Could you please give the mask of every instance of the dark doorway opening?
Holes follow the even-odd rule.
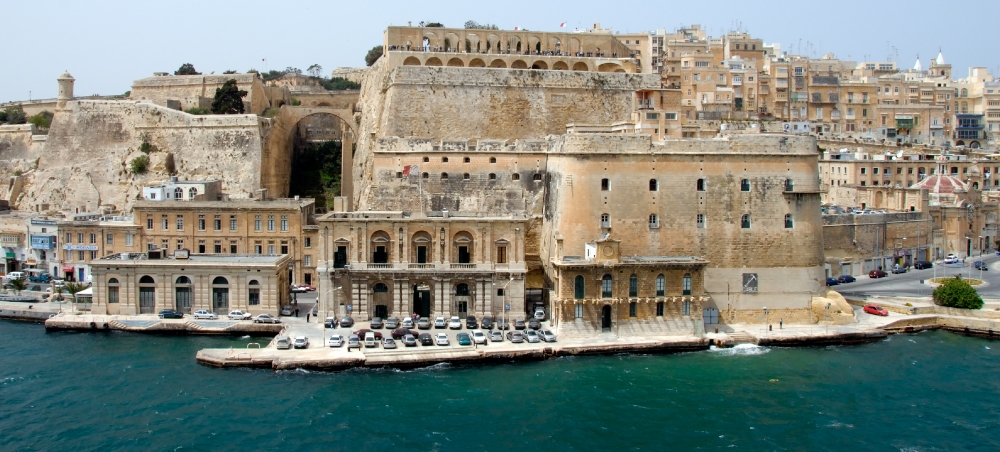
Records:
[[[388,263],[388,254],[385,246],[376,246],[375,251],[373,255],[373,263],[377,263],[381,264]]]
[[[602,309],[602,315],[601,326],[603,331],[609,332],[611,328],[612,324],[612,317],[611,312],[612,310],[610,305],[605,305]]]
[[[458,263],[466,264],[470,263],[470,257],[469,248],[466,246],[459,246],[458,251]]]
[[[347,261],[347,246],[338,246],[334,257],[335,263],[334,268],[345,268]]]
[[[417,263],[422,264],[428,263],[427,262],[427,247],[425,246],[418,246],[417,249]]]
[[[414,311],[421,317],[429,317],[431,312],[430,293],[429,288],[424,289],[420,286],[414,286],[413,301]]]
[[[375,308],[374,313],[375,311],[375,316],[384,319],[388,317],[388,307],[385,305],[376,305]]]

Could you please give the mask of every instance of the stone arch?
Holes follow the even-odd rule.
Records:
[[[616,72],[622,67],[615,63],[605,63],[598,66],[598,72]]]
[[[485,61],[479,58],[473,58],[469,63],[468,67],[480,67],[478,68],[486,67]]]
[[[875,193],[874,202],[874,207],[878,209],[880,209],[884,207],[884,195],[882,191],[878,191]]]
[[[453,58],[452,58],[448,61],[447,66],[452,67],[464,67],[464,63],[461,58],[455,57]]]
[[[404,66],[420,66],[421,64],[420,60],[417,57],[411,56],[405,59],[403,63]]]
[[[438,37],[434,32],[430,31],[425,31],[423,34],[423,42],[425,47],[437,47],[441,45]]]
[[[487,49],[486,47],[487,52],[491,52],[490,51],[499,53],[500,47],[500,37],[495,34],[491,33],[487,35]]]
[[[515,52],[519,53],[521,50],[521,41],[519,37],[515,36],[510,36],[508,39],[508,44],[507,48],[501,50],[506,50],[511,52]]]
[[[426,60],[425,65],[426,66],[442,66],[442,63],[440,59],[436,57],[431,57]]]
[[[548,50],[556,52],[561,52],[562,50],[561,40],[556,37],[550,37],[548,43]]]
[[[546,62],[540,60],[535,62],[531,65],[531,69],[547,70],[548,66]]]
[[[541,51],[541,39],[536,36],[530,36],[528,39],[528,51]]]
[[[575,38],[570,38],[569,42],[569,46],[567,51],[571,53],[577,53],[582,51],[582,47],[579,39]]]
[[[391,236],[384,230],[375,230],[370,236],[369,241],[370,242],[369,253],[370,262],[377,264],[388,264],[391,260],[392,247],[391,244]]]
[[[505,61],[500,59],[496,59],[491,62],[489,67],[492,68],[506,68],[507,66],[506,62]]]
[[[480,48],[481,41],[480,37],[474,33],[469,33],[471,34],[466,35],[466,41],[471,49],[465,49],[468,50],[477,52],[481,51],[481,46]]]
[[[452,262],[459,263],[466,263],[466,264],[474,262],[475,251],[474,247],[475,243],[474,235],[467,231],[462,230],[454,234],[452,239],[453,243]]]
[[[435,261],[435,256],[432,235],[426,231],[417,231],[411,235],[410,244],[410,263],[427,264]]]
[[[456,52],[460,51],[462,46],[464,46],[464,40],[460,40],[457,34],[453,33],[447,33],[445,37],[445,51]]]
[[[969,145],[970,148],[973,149],[980,149],[981,145],[979,141],[971,141]]]
[[[517,60],[512,63],[510,67],[513,69],[527,69],[528,67],[526,63],[522,60]]]
[[[590,71],[589,67],[587,63],[581,61],[574,64],[572,70],[575,71]]]
[[[569,70],[569,67],[567,63],[562,61],[556,61],[558,62],[554,63],[552,69],[555,70]]]

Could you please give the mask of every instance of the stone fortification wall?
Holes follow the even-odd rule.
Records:
[[[248,196],[259,187],[262,140],[271,122],[253,115],[195,116],[149,103],[129,101],[76,101],[68,104],[67,109],[56,113],[36,168],[26,172],[23,194],[11,204],[26,210],[36,205],[48,204],[55,210],[95,211],[101,206],[110,205],[127,210],[141,193],[141,185],[164,181],[170,174],[167,168],[172,158],[176,174],[184,179],[221,179],[225,191],[235,198]],[[144,137],[152,146],[150,171],[143,175],[133,175],[129,170],[129,161],[143,154],[138,150]],[[3,168],[3,178],[12,176],[7,168]]]
[[[156,76],[140,79],[133,82],[130,100],[148,100],[159,105],[167,106],[167,100],[175,100],[180,101],[182,110],[201,106],[201,98],[213,99],[216,90],[222,86],[227,80],[235,79],[239,88],[248,92],[247,98],[243,98],[249,113],[260,114],[270,106],[270,101],[262,83],[256,74],[227,74],[221,75]]]
[[[369,69],[364,67],[360,68],[343,67],[332,70],[331,77],[336,78],[342,78],[355,83],[360,83],[363,81],[364,77],[368,70]]]

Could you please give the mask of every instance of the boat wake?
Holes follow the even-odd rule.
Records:
[[[750,344],[739,344],[730,348],[721,348],[714,346],[710,347],[709,351],[722,356],[749,356],[762,355],[769,352],[771,348]]]

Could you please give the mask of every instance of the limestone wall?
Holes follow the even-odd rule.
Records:
[[[166,105],[168,100],[179,100],[183,110],[201,106],[200,98],[213,98],[216,90],[222,86],[227,80],[235,79],[239,88],[248,92],[244,102],[250,110],[246,112],[260,114],[271,105],[266,91],[256,74],[227,74],[221,75],[161,76],[140,79],[133,82],[130,99],[135,100],[148,100],[159,105]]]
[[[26,172],[23,194],[11,204],[26,210],[35,205],[48,204],[53,208],[95,212],[101,205],[113,205],[118,209],[128,209],[140,193],[142,185],[162,181],[169,176],[166,166],[168,158],[173,159],[177,175],[184,179],[222,179],[224,190],[234,198],[247,197],[259,186],[262,140],[271,122],[253,115],[195,116],[148,103],[129,101],[76,101],[68,103],[67,110],[57,112],[42,151],[11,151],[29,157],[39,153],[38,167]],[[140,155],[139,147],[144,137],[155,147],[150,156],[150,172],[136,177],[128,171],[129,162]],[[10,167],[0,167],[0,175],[5,179],[13,175]]]

